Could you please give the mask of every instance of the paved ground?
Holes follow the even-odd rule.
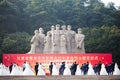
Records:
[[[120,76],[0,76],[0,80],[120,80]]]

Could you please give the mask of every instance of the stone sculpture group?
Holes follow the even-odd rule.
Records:
[[[67,25],[67,28],[66,25],[63,25],[61,26],[62,30],[60,30],[60,25],[58,24],[55,26],[52,25],[51,28],[51,30],[47,32],[47,35],[45,36],[43,28],[40,27],[39,30],[35,30],[34,33],[34,35],[31,40],[31,48],[29,52],[28,52],[29,54],[42,53],[85,53],[84,42],[85,35],[82,34],[82,29],[80,28],[77,29],[77,34],[75,31],[71,30],[71,25]]]

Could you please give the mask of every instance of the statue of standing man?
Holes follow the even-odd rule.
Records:
[[[43,32],[44,32],[43,28],[39,28],[39,32],[38,36],[39,40],[39,49],[38,53],[43,53],[44,47],[45,35]]]
[[[52,35],[52,53],[60,53],[60,35],[61,37],[60,30],[60,25],[58,23],[56,26],[56,30],[53,30]]]
[[[33,53],[31,54],[38,53],[39,47],[39,40],[38,36],[39,32],[38,30],[35,30],[34,33],[35,34],[32,38],[30,44],[31,42],[31,48],[29,52],[27,53],[30,54]]]
[[[85,35],[82,34],[82,29],[80,28],[78,28],[77,32],[78,32],[75,37],[76,43],[76,53],[85,53],[84,42]]]
[[[75,51],[75,33],[76,35],[75,31],[72,31],[71,29],[71,25],[68,25],[67,28],[66,36],[67,44],[67,52],[70,53],[74,53]]]

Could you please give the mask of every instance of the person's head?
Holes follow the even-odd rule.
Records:
[[[50,62],[50,64],[53,64],[53,62]]]
[[[40,27],[39,29],[39,33],[43,33],[44,32],[43,28]]]
[[[62,30],[66,30],[66,25],[63,25],[61,26]]]
[[[101,64],[103,62],[99,61],[98,64],[100,63]]]
[[[51,30],[55,30],[55,26],[52,25],[51,28]]]
[[[12,61],[10,64],[11,65],[13,65]]]
[[[76,60],[74,63],[76,64]]]
[[[55,65],[56,65],[55,61],[54,64]]]
[[[88,60],[87,63],[88,64],[89,64]]]
[[[38,29],[37,31],[36,29],[34,32],[35,35],[39,33]]]
[[[71,25],[68,25],[67,28],[67,30],[71,30]]]
[[[80,34],[82,33],[82,29],[80,28],[77,29],[79,35]]]
[[[38,62],[35,63],[38,64]]]
[[[58,23],[56,26],[56,30],[59,30],[60,29],[60,25]]]

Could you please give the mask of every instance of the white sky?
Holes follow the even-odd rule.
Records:
[[[114,2],[115,4],[115,6],[120,6],[120,0],[100,0],[103,2],[107,5],[109,2]]]

